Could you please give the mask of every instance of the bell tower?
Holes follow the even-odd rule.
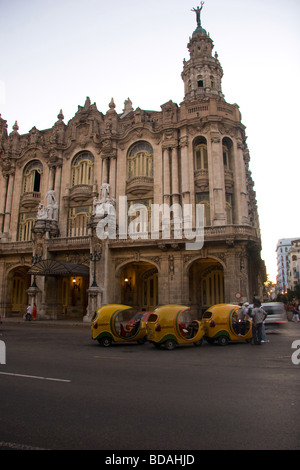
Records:
[[[219,61],[217,53],[212,56],[214,46],[212,40],[207,32],[201,25],[201,12],[205,1],[201,1],[201,6],[190,10],[196,12],[197,27],[189,41],[187,46],[190,54],[190,60],[184,62],[182,77],[184,84],[184,101],[203,100],[213,96],[218,96],[223,99],[222,88],[222,83],[223,71]]]

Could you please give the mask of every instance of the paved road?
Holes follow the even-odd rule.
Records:
[[[0,328],[0,339],[6,344],[6,365],[0,365],[0,449],[71,449],[142,450],[257,449],[300,449],[300,418],[300,366],[292,363],[292,342],[300,338],[300,324],[290,323],[282,334],[268,334],[269,343],[259,346],[242,343],[222,347],[205,343],[199,348],[192,346],[180,347],[173,351],[157,350],[150,345],[115,345],[106,349],[91,340],[89,327],[85,325],[45,324],[41,322],[6,322]]]

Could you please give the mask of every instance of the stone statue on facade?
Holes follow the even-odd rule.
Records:
[[[94,198],[93,205],[93,214],[91,215],[98,216],[103,216],[105,212],[106,213],[110,214],[111,212],[111,208],[116,206],[115,205],[115,200],[112,198],[110,198],[110,186],[108,183],[104,183],[101,185],[100,194],[100,199]]]
[[[58,206],[54,190],[49,190],[46,195],[46,207],[43,203],[39,203],[37,215],[37,220],[53,220],[57,221],[58,219]]]

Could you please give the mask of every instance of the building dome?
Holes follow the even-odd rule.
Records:
[[[207,31],[200,25],[200,27],[199,25],[193,33],[193,38],[196,34],[207,35]]]

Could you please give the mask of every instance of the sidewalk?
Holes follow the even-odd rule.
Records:
[[[25,319],[21,317],[7,317],[1,319],[2,321],[2,327],[6,324],[23,324],[45,326],[63,326],[82,327],[80,326],[87,327],[85,326],[90,327],[90,322],[83,322],[83,321],[79,319],[59,320],[61,319],[45,320],[39,320],[25,321]]]

